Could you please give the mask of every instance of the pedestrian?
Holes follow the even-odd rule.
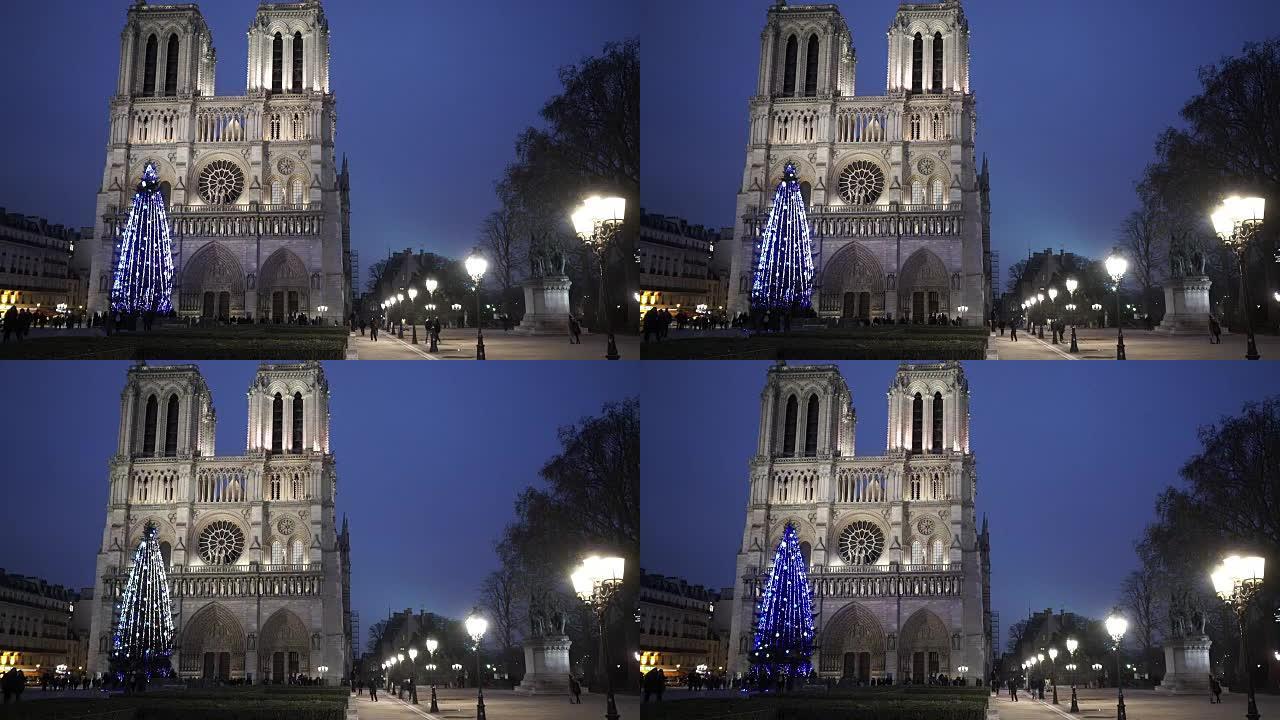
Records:
[[[1210,679],[1210,683],[1212,695],[1210,702],[1214,704],[1221,704],[1221,698],[1222,688],[1221,684],[1217,678],[1211,674]]]
[[[569,314],[570,344],[581,344],[580,336],[581,334],[581,325],[577,318],[572,314]]]
[[[379,679],[375,675],[368,684],[370,702],[378,702],[377,694],[378,684]]]
[[[581,686],[577,679],[570,674],[570,704],[581,704]]]
[[[1211,315],[1209,320],[1210,338],[1210,344],[1221,344],[1221,334],[1222,330],[1221,325],[1215,317]]]
[[[642,321],[643,341],[645,343],[649,342],[650,336],[658,337],[658,314],[656,309],[652,307],[644,314]]]
[[[379,328],[379,324],[377,320],[374,320],[370,325],[370,339],[375,342],[377,341],[378,337]]]
[[[1009,326],[1010,334],[1010,340],[1013,342],[1017,342],[1017,331],[1018,325],[1017,320],[1010,322]]]

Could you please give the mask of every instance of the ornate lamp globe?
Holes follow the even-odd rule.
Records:
[[[465,265],[466,271],[473,281],[479,282],[487,270],[487,262],[482,256],[476,255],[471,255],[465,261]]]
[[[486,619],[481,616],[478,613],[474,613],[465,620],[466,630],[468,634],[476,644],[479,644],[487,629],[488,624]]]
[[[1074,638],[1068,638],[1065,643],[1069,654],[1073,655],[1079,644],[1078,640]]]
[[[1105,265],[1107,273],[1115,282],[1119,282],[1127,271],[1128,262],[1125,258],[1117,254],[1113,254],[1105,260]]]
[[[1225,199],[1211,215],[1211,220],[1216,233],[1225,243],[1235,246],[1248,241],[1250,234],[1238,232],[1241,226],[1259,223],[1264,219],[1265,207],[1265,199],[1258,197],[1247,197],[1233,196]]]
[[[581,566],[570,576],[576,594],[585,602],[590,602],[600,586],[622,581],[625,562],[625,558],[592,556],[583,560]]]
[[[417,287],[410,287],[407,289],[407,293],[411,301],[415,299],[418,293]]]
[[[1095,313],[1096,311],[1100,311],[1102,309],[1102,305],[1099,303],[1095,303],[1091,306],[1093,311],[1094,309]]]
[[[1105,626],[1108,634],[1112,639],[1115,644],[1119,644],[1127,630],[1128,626],[1128,622],[1124,617],[1117,615],[1112,615],[1106,619]]]
[[[1056,657],[1058,656],[1059,652],[1056,647],[1051,647],[1048,651],[1051,660],[1056,661]]]
[[[1043,302],[1045,298],[1045,294],[1041,292],[1036,294],[1037,301],[1039,302]]]
[[[404,294],[402,293],[397,293],[396,296],[397,302],[403,302],[404,300]]]
[[[601,238],[596,236],[596,228],[601,224],[608,222],[621,222],[624,217],[626,200],[620,197],[609,197],[593,196],[584,200],[582,204],[572,213],[571,219],[575,232],[587,242],[594,244],[600,242]]]
[[[1056,300],[1056,296],[1058,295],[1058,291],[1056,287],[1050,287],[1048,290],[1048,294],[1051,300]]]
[[[404,654],[402,653],[398,653],[397,656],[397,661],[399,662],[403,662],[404,658]]]
[[[419,652],[416,648],[408,648],[408,654],[411,660],[412,661],[416,661],[416,658]]]
[[[429,295],[434,293],[438,285],[438,281],[435,279],[430,277],[425,280],[424,285],[426,290]]]
[[[1260,584],[1264,578],[1265,568],[1265,558],[1257,556],[1249,556],[1243,557],[1234,555],[1226,558],[1215,568],[1211,575],[1215,591],[1220,597],[1227,601],[1231,601],[1236,595],[1239,588],[1247,585]]]
[[[1037,653],[1036,660],[1037,658],[1037,664],[1043,662],[1044,660],[1044,654],[1042,653]]]
[[[1103,666],[1099,663],[1095,663],[1090,667],[1096,672],[1101,670]]]
[[[1078,280],[1074,277],[1070,277],[1065,280],[1065,285],[1067,289],[1069,294],[1074,294],[1074,292],[1077,288],[1079,284]]]
[[[433,638],[428,638],[425,643],[428,654],[434,654],[438,646],[438,641]]]

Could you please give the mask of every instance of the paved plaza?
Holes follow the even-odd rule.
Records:
[[[412,345],[408,326],[403,340],[390,333],[380,333],[377,343],[371,340],[367,332],[362,336],[358,333],[351,336],[348,348],[348,356],[356,359],[405,360],[409,359],[432,360],[474,360],[476,355],[476,333],[474,328],[459,329],[453,328],[443,329],[436,354],[428,352],[429,342],[424,327],[418,326],[418,345]],[[570,344],[567,337],[551,336],[527,336],[496,329],[486,329],[484,335],[486,360],[530,360],[534,359],[575,360],[604,359],[607,348],[607,335],[583,334],[581,344]],[[625,360],[639,359],[639,338],[634,335],[615,335],[620,357]]]
[[[1127,360],[1243,360],[1247,349],[1244,333],[1224,335],[1221,344],[1210,344],[1207,335],[1187,335],[1171,336],[1145,330],[1125,328],[1124,334]],[[1026,333],[1020,332],[1016,343],[1011,341],[1008,334],[991,336],[988,348],[991,357],[1003,360],[1056,359],[1116,359],[1116,329],[1091,329],[1079,328],[1076,333],[1080,353],[1070,354],[1070,334],[1068,330],[1065,342],[1054,346],[1048,331],[1043,341]],[[1280,336],[1258,334],[1255,339],[1262,359],[1280,360]]]
[[[1155,693],[1151,690],[1125,689],[1126,717],[1130,720],[1211,720],[1244,718],[1246,711],[1246,699],[1243,694],[1225,693],[1221,704],[1209,704],[1207,696],[1172,696]],[[1115,718],[1117,701],[1115,688],[1078,689],[1079,714],[1070,714],[1070,687],[1059,686],[1059,706],[1049,703],[1050,694],[1047,690],[1045,702],[1029,700],[1025,693],[1019,692],[1019,703],[1010,702],[1006,691],[990,707],[998,712],[1000,720],[1036,720],[1054,718]],[[1280,718],[1280,697],[1269,695],[1257,695],[1260,714],[1263,718]]]
[[[582,705],[569,705],[567,696],[520,696],[509,690],[485,690],[486,717],[496,720],[597,720],[605,715],[605,695],[592,693],[584,694]],[[476,718],[476,689],[436,689],[440,713],[430,713],[430,687],[419,686],[419,705],[415,706],[390,696],[380,694],[378,703],[371,702],[367,694],[354,698],[350,707],[355,709],[359,720],[384,720],[418,718],[433,720]],[[636,720],[640,717],[638,697],[633,695],[617,695],[616,702],[621,720]]]

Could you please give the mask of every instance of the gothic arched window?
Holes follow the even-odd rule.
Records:
[[[931,452],[935,453],[941,453],[943,448],[943,399],[940,392],[936,392],[933,399],[932,438]]]
[[[943,543],[941,539],[934,539],[932,545],[932,554],[931,563],[939,565],[944,565],[948,564],[948,557],[944,554]]]
[[[143,94],[154,94],[156,87],[157,57],[158,49],[158,41],[156,35],[152,34],[148,38],[145,51],[144,64]]]
[[[920,453],[922,449],[922,425],[923,403],[921,393],[915,393],[912,405],[912,430],[911,451],[914,453]]]
[[[785,418],[783,448],[783,455],[789,456],[795,454],[797,429],[798,402],[795,395],[791,395],[787,401]]]
[[[303,202],[303,190],[302,181],[299,179],[294,179],[291,184],[291,201],[294,206],[301,206]]]
[[[806,430],[804,452],[805,456],[812,456],[816,455],[818,433],[819,401],[816,395],[811,395],[807,405]]]
[[[273,180],[271,186],[271,203],[274,205],[279,205],[284,203],[284,193],[283,188],[279,180]]]
[[[167,43],[166,64],[166,71],[164,87],[164,94],[167,96],[175,96],[177,92],[179,53],[179,41],[176,33],[171,35]]]
[[[911,564],[916,565],[921,565],[925,564],[924,548],[922,544],[919,540],[912,541],[911,550]]]
[[[291,448],[293,453],[301,453],[303,448],[303,399],[300,392],[296,392],[293,398],[292,419],[292,439]]]
[[[156,441],[158,408],[158,401],[155,395],[150,395],[146,403],[144,427],[143,452],[149,454],[154,453],[156,449],[155,445]]]
[[[160,550],[163,564],[167,569],[170,565],[171,561],[171,544],[166,541],[160,542]]]
[[[802,181],[800,184],[800,189],[804,205],[807,209],[811,204],[811,195],[812,185],[807,181]]]
[[[945,204],[943,183],[941,179],[934,179],[932,183],[931,200],[932,204],[939,206]]]
[[[916,205],[923,205],[925,202],[925,194],[923,184],[918,180],[914,180],[911,185],[911,204]]]
[[[784,69],[783,86],[783,95],[794,95],[796,87],[796,78],[798,47],[798,42],[795,35],[792,35],[787,39]]]
[[[290,563],[296,565],[300,565],[305,564],[305,556],[302,541],[297,539],[292,542],[291,550]]]
[[[282,433],[283,411],[283,401],[280,393],[276,393],[273,400],[272,413],[272,433],[271,452],[278,453],[282,452]]]
[[[913,40],[912,55],[912,92],[918,93],[922,91],[923,40],[920,33],[916,33]]]
[[[910,136],[910,140],[921,140],[921,131],[922,121],[920,113],[912,113],[909,118],[910,128],[909,126]]]
[[[933,67],[932,88],[934,93],[941,93],[943,89],[943,50],[944,42],[941,32],[936,32],[933,39]]]
[[[272,48],[272,92],[278,92],[282,91],[282,84],[283,42],[281,34],[278,31],[274,36]]]
[[[811,544],[806,541],[800,543],[800,550],[804,564],[807,568],[811,563]]]
[[[170,397],[167,404],[166,423],[166,433],[164,447],[164,455],[167,457],[172,457],[176,455],[178,437],[179,415],[179,401],[176,394]]]
[[[285,563],[285,553],[283,545],[279,540],[272,541],[271,549],[270,562],[274,565],[281,565]]]
[[[303,38],[300,32],[296,32],[293,39],[292,78],[292,88],[293,92],[302,92],[303,88]]]
[[[806,70],[804,85],[804,95],[811,97],[816,95],[817,87],[819,44],[818,36],[815,34],[810,37],[807,46]]]

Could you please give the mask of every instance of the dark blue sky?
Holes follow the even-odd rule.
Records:
[[[476,363],[443,363],[426,373],[417,363],[334,363],[324,365],[331,391],[331,449],[337,461],[339,524],[343,513],[349,516],[352,536],[353,602],[365,629],[392,610],[413,606],[462,618],[478,598],[478,583],[497,565],[492,544],[512,517],[517,491],[541,483],[537,470],[558,450],[557,428],[599,413],[603,404],[634,393],[633,363],[503,362],[501,374]],[[109,457],[115,452],[121,395],[128,362],[6,362],[4,400],[10,419],[0,437],[0,456],[4,456],[5,501],[0,504],[0,568],[79,588],[93,585],[95,555],[104,527]],[[198,363],[211,391],[218,416],[217,449],[222,456],[244,452],[247,416],[246,394],[258,364],[223,361]]]
[[[331,32],[331,88],[338,100],[337,151],[350,156],[352,179],[352,247],[360,251],[362,271],[388,251],[412,247],[461,256],[476,242],[479,223],[496,204],[492,186],[513,157],[516,133],[538,123],[541,105],[560,90],[557,68],[600,53],[603,43],[637,33],[638,2],[483,0],[448,2],[441,0],[325,0]],[[122,31],[131,0],[43,0],[0,3],[0,25],[6,30],[0,53],[8,98],[21,105],[0,116],[6,171],[0,178],[0,207],[75,227],[91,225],[105,156],[109,98],[115,89]],[[217,50],[217,92],[221,95],[244,94],[247,58],[246,32],[259,4],[254,0],[218,0],[199,3]]]
[[[1199,448],[1197,428],[1239,412],[1244,402],[1280,392],[1280,375],[1263,365],[1239,362],[1007,363],[978,362],[964,365],[971,389],[971,446],[978,468],[978,511],[989,516],[992,548],[992,602],[1001,617],[1002,632],[1032,609],[1062,608],[1101,617],[1116,601],[1121,580],[1137,564],[1132,545],[1153,515],[1157,492],[1180,481],[1178,470]],[[769,363],[749,361],[643,363],[641,384],[647,422],[642,427],[642,564],[647,571],[684,577],[690,582],[717,588],[731,585],[745,521],[748,461],[755,448],[761,391]],[[857,417],[857,454],[874,455],[884,453],[887,418],[886,394],[898,365],[894,362],[838,362],[850,388]]]
[[[1114,244],[1118,223],[1134,205],[1133,185],[1152,158],[1157,132],[1179,121],[1178,111],[1199,89],[1196,68],[1240,51],[1244,42],[1280,32],[1280,4],[1270,0],[1229,0],[1208,5],[1202,0],[1166,0],[1160,3],[1105,0],[1042,1],[1014,0],[969,0],[963,5],[971,27],[971,77],[978,104],[978,154],[989,154],[992,176],[992,241],[1005,269],[1032,250],[1054,247],[1100,256]],[[694,223],[717,227],[732,225],[747,141],[747,103],[756,86],[761,34],[771,0],[647,0],[642,32],[646,48],[640,119],[645,143],[641,194],[647,211],[684,217]],[[846,0],[837,3],[850,27],[857,54],[857,94],[875,95],[884,93],[887,55],[886,31],[899,5],[893,0]]]

